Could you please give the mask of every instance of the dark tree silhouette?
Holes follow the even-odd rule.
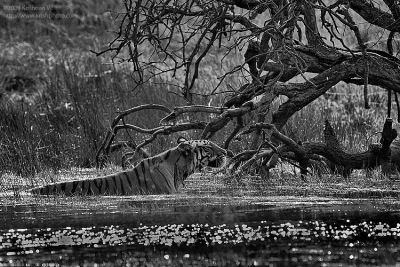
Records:
[[[227,149],[233,137],[248,126],[254,139],[253,147],[235,157],[235,161],[247,161],[241,168],[251,165],[260,158],[267,169],[273,166],[277,155],[295,158],[302,167],[307,167],[311,160],[318,160],[322,156],[337,165],[347,165],[353,168],[366,168],[382,164],[381,156],[390,153],[390,147],[395,135],[391,130],[391,120],[387,121],[387,138],[377,147],[372,147],[367,156],[368,165],[363,160],[355,162],[357,155],[348,158],[341,149],[336,154],[326,153],[335,141],[328,141],[324,144],[298,144],[279,132],[292,115],[318,98],[339,82],[361,85],[364,91],[365,108],[369,108],[368,97],[368,85],[375,85],[393,92],[400,92],[400,62],[395,53],[397,45],[395,36],[400,30],[400,4],[393,0],[335,0],[191,0],[187,1],[173,0],[125,0],[125,12],[119,15],[121,22],[115,38],[106,50],[95,53],[99,55],[110,53],[116,63],[128,61],[132,64],[137,86],[160,76],[176,77],[179,82],[180,93],[187,102],[188,106],[177,106],[172,110],[154,105],[143,106],[131,109],[118,116],[98,153],[98,162],[110,153],[114,138],[119,129],[130,129],[151,135],[148,139],[134,146],[137,151],[160,135],[191,129],[203,129],[202,138],[210,138],[232,121],[235,125],[233,133],[226,137],[224,145]],[[133,125],[118,124],[124,116],[145,108],[161,109],[167,113],[160,121],[160,126],[152,129],[143,129]],[[217,53],[224,53],[214,70],[225,70],[208,92],[196,92],[196,84],[200,79],[206,58]],[[217,92],[226,95],[226,101],[220,106],[195,105],[193,95],[200,94],[211,96]],[[193,112],[215,114],[206,121],[186,122],[179,120],[184,114]],[[226,92],[220,86],[234,75],[242,77],[245,83]],[[272,103],[278,96],[286,96],[287,100],[272,112],[272,121],[264,121]],[[258,114],[257,124],[246,125],[241,117],[250,113]],[[245,57],[239,66],[225,69],[239,51]],[[369,37],[359,25],[368,25],[376,28],[379,33]],[[267,140],[273,135],[283,144],[277,147]],[[327,122],[324,137],[335,136]],[[263,143],[261,136],[262,132],[266,133]],[[377,45],[383,41],[386,45]],[[303,78],[292,81],[297,77]]]

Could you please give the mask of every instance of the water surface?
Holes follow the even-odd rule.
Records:
[[[0,266],[116,266],[294,266],[337,266],[341,264],[371,266],[393,266],[400,262],[399,242],[400,234],[400,202],[393,200],[340,200],[332,198],[278,197],[226,197],[181,195],[177,196],[160,196],[113,198],[91,198],[75,201],[70,198],[45,201],[29,205],[0,205]]]

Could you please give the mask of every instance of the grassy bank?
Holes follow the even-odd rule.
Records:
[[[0,197],[3,206],[30,205],[34,203],[38,205],[61,206],[67,206],[72,209],[79,207],[96,206],[106,206],[115,201],[131,200],[138,201],[148,201],[156,206],[158,201],[168,200],[172,201],[189,200],[190,205],[196,206],[203,205],[215,205],[216,201],[208,202],[206,200],[222,198],[229,202],[241,199],[243,204],[246,199],[253,204],[257,199],[269,198],[270,202],[274,200],[283,202],[291,197],[303,198],[308,200],[331,201],[335,199],[347,200],[351,201],[363,199],[375,200],[394,201],[400,197],[399,179],[393,180],[381,176],[379,172],[374,172],[368,175],[358,172],[354,173],[348,181],[337,175],[309,176],[307,182],[303,182],[299,177],[290,170],[285,170],[288,166],[272,170],[271,180],[266,180],[258,176],[244,176],[239,181],[230,179],[223,175],[203,174],[195,174],[189,177],[181,194],[154,196],[137,196],[123,197],[113,196],[102,198],[93,196],[85,197],[38,196],[34,197],[30,194],[23,191],[32,187],[58,181],[69,181],[75,179],[88,179],[112,173],[120,169],[116,167],[112,167],[101,170],[78,169],[74,168],[56,173],[50,172],[42,172],[31,179],[27,179],[20,176],[9,174],[2,175],[0,181]]]
[[[153,80],[145,86],[136,87],[129,64],[110,64],[111,57],[96,57],[90,50],[100,51],[105,49],[114,36],[112,32],[117,26],[117,11],[122,9],[120,5],[111,1],[98,2],[93,0],[82,3],[78,1],[71,1],[55,4],[51,1],[34,2],[36,7],[49,6],[53,9],[40,12],[66,15],[63,19],[14,17],[10,15],[22,14],[29,15],[31,11],[17,11],[3,8],[0,18],[5,24],[0,33],[0,80],[1,86],[0,115],[0,172],[3,182],[14,175],[25,177],[35,176],[48,182],[58,180],[56,173],[78,167],[92,167],[95,154],[113,118],[117,115],[117,111],[148,103],[163,104],[170,108],[185,104],[174,87],[166,86],[167,80]],[[379,137],[373,133],[381,130],[386,112],[386,93],[379,89],[370,89],[371,110],[363,109],[362,90],[354,86],[339,84],[327,94],[296,114],[287,124],[284,132],[297,141],[313,141],[322,140],[322,130],[324,119],[330,119],[346,151],[361,151],[366,149],[368,144],[377,141]],[[146,111],[132,115],[127,122],[144,128],[156,127],[164,114]],[[177,135],[159,137],[148,149],[152,155],[172,146],[175,142]],[[280,186],[285,180],[295,184],[299,177],[287,175],[278,176],[274,186]],[[133,132],[120,134],[121,139],[143,140],[144,136]],[[4,1],[3,6],[18,6],[27,5],[24,1]],[[198,91],[203,92],[211,85],[207,83],[198,83]],[[248,146],[245,139],[233,146],[238,149]],[[193,139],[197,138],[199,133],[189,132],[184,134]],[[207,79],[217,79],[217,73],[209,72]],[[197,103],[208,103],[210,99],[199,98]],[[222,101],[219,97],[214,97],[212,104]],[[119,164],[119,154],[113,159],[115,164]],[[255,120],[249,116],[246,121]],[[376,181],[382,179],[376,174]],[[242,62],[232,62],[233,66]],[[196,118],[188,117],[188,121]],[[277,103],[272,109],[277,108]]]

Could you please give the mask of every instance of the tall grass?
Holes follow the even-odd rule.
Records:
[[[24,176],[35,173],[43,169],[44,166],[51,166],[55,168],[60,168],[66,160],[63,146],[57,144],[60,138],[59,134],[48,127],[44,127],[47,123],[47,118],[36,112],[32,112],[32,109],[28,106],[23,104],[19,105],[3,104],[0,108],[1,115],[0,120],[1,129],[0,134],[0,165],[2,171],[10,171]]]
[[[141,87],[136,91],[131,90],[135,85],[130,83],[130,79],[124,72],[107,69],[98,61],[89,61],[82,70],[80,61],[63,61],[61,64],[57,63],[45,78],[44,87],[40,97],[32,103],[18,102],[3,99],[0,108],[3,115],[0,119],[1,153],[1,169],[15,172],[22,175],[34,174],[41,171],[43,167],[59,169],[74,166],[90,166],[96,152],[113,118],[117,115],[116,111],[147,103],[160,103],[172,108],[175,103],[183,102],[180,98],[156,86],[146,87]],[[125,121],[143,128],[156,127],[164,114],[158,112],[134,114]],[[130,137],[143,138],[135,133],[131,133]],[[164,148],[170,145],[168,140],[168,144],[159,144]],[[127,134],[121,133],[121,138],[126,138]],[[162,142],[162,137],[158,142]]]
[[[371,109],[365,109],[363,99],[363,90],[361,86],[349,85],[343,83],[339,83],[325,94],[315,101],[295,114],[284,127],[284,131],[292,138],[297,141],[323,141],[323,128],[325,119],[330,121],[336,133],[339,140],[346,151],[353,152],[358,152],[367,150],[370,143],[375,142],[379,142],[380,135],[378,134],[382,129],[387,113],[387,92],[379,88],[371,86],[370,89],[369,98]],[[392,118],[397,122],[397,113],[394,108],[395,103],[393,103]],[[395,123],[394,127],[397,128],[399,124]]]

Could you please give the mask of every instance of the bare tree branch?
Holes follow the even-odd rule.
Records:
[[[398,21],[396,21],[392,14],[386,12],[379,8],[375,6],[373,1],[361,0],[352,0],[348,2],[350,8],[356,12],[361,16],[368,22],[390,31],[400,32],[400,25]],[[397,8],[399,4],[394,4],[390,4],[391,10]]]
[[[240,131],[248,126],[256,129],[251,138],[251,153],[244,153],[237,157],[247,167],[258,161],[268,170],[278,158],[271,147],[264,148],[266,129],[282,144],[275,149],[284,157],[297,159],[304,175],[308,161],[317,159],[316,155],[329,156],[326,151],[328,141],[323,144],[301,145],[280,135],[279,131],[294,114],[325,94],[331,87],[341,82],[364,86],[364,107],[369,108],[368,95],[372,85],[395,92],[400,92],[400,60],[395,56],[399,53],[394,36],[400,31],[400,2],[392,0],[375,1],[363,0],[340,0],[336,1],[318,0],[217,0],[162,1],[158,0],[141,1],[125,0],[125,12],[120,14],[120,25],[116,30],[116,36],[105,51],[95,52],[98,56],[110,53],[115,63],[131,62],[136,87],[159,78],[164,83],[173,84],[176,89],[167,89],[183,97],[187,104],[182,106],[171,104],[171,108],[156,106],[140,106],[121,113],[115,118],[98,154],[108,155],[116,134],[122,129],[140,133],[142,138],[136,150],[152,142],[159,136],[181,131],[201,129],[201,138],[208,139],[228,128],[231,121],[235,122],[221,143],[227,148]],[[149,108],[167,112],[158,125],[142,127],[128,123],[128,115]],[[385,40],[388,53],[381,46],[370,47],[370,38]],[[199,122],[187,121],[194,114],[208,115]],[[368,152],[356,165],[364,161],[379,149]],[[285,97],[277,109],[272,109],[274,101]],[[374,35],[368,35],[370,28],[374,28]],[[218,93],[218,101],[210,103]]]

